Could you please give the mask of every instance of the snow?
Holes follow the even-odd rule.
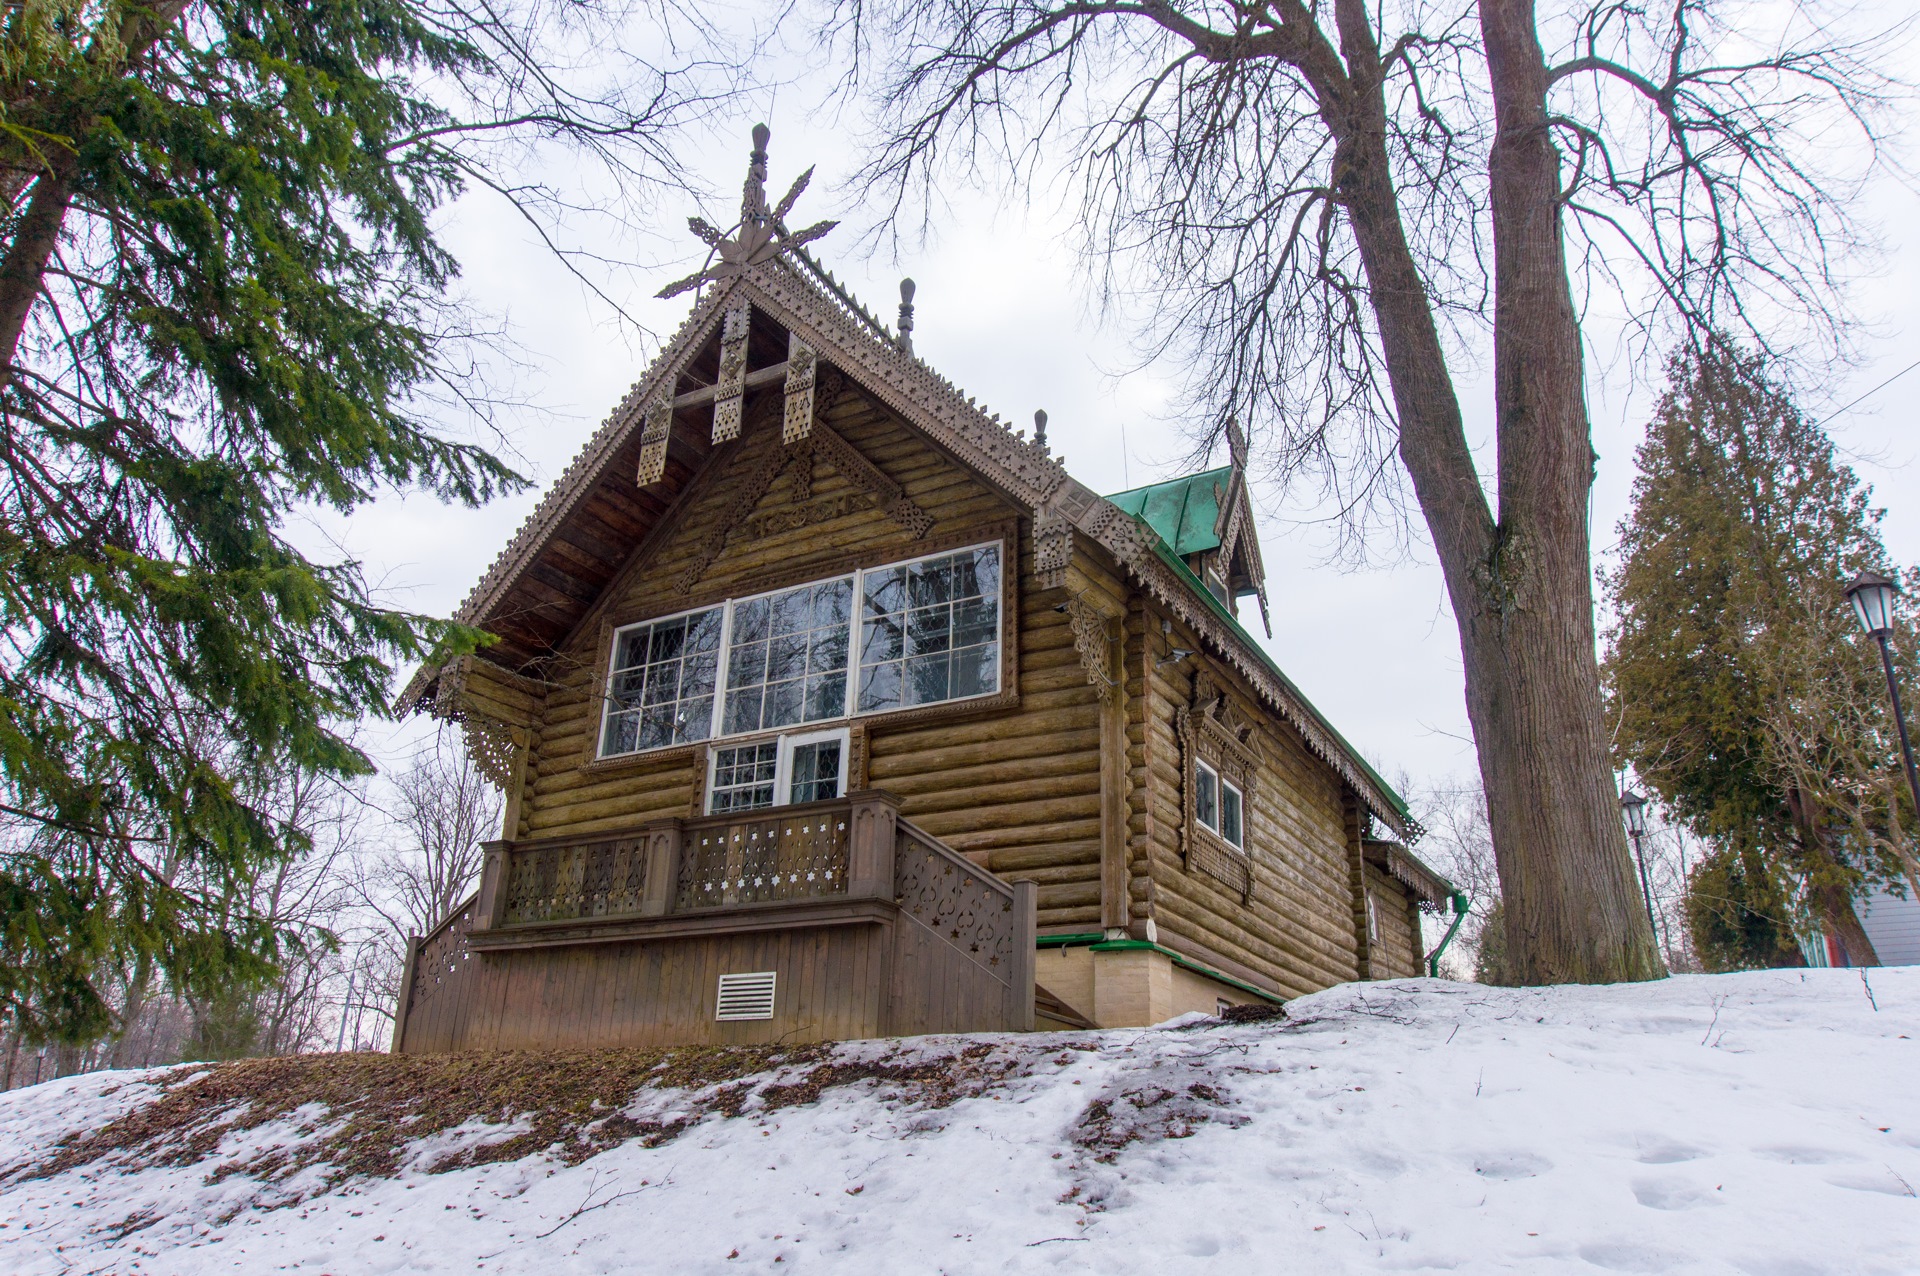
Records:
[[[945,1108],[918,1105],[871,1082],[830,1090],[816,1103],[707,1118],[654,1149],[631,1140],[572,1166],[552,1154],[434,1173],[440,1152],[491,1134],[466,1127],[407,1158],[398,1176],[326,1186],[315,1169],[269,1189],[218,1164],[295,1136],[291,1120],[229,1137],[208,1162],[135,1168],[103,1160],[42,1179],[0,1179],[0,1271],[11,1273],[417,1272],[574,1273],[1368,1272],[1720,1272],[1770,1276],[1920,1272],[1920,968],[1685,976],[1647,985],[1513,990],[1428,980],[1348,985],[1290,1003],[1288,1021],[1226,1026],[1208,1019],[1153,1029],[981,1039],[1020,1063],[1003,1082]],[[155,1093],[151,1073],[73,1077],[0,1097],[0,1166],[21,1166],[74,1132],[99,1128]],[[643,1090],[632,1112],[659,1115],[685,1097]],[[929,1038],[903,1047],[935,1055],[979,1042]],[[873,1058],[899,1044],[854,1043],[839,1058]]]

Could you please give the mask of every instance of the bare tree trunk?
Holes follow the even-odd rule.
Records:
[[[1561,227],[1559,158],[1545,127],[1546,70],[1526,0],[1488,0],[1480,6],[1499,125],[1491,165],[1496,297],[1495,351],[1500,509],[1495,521],[1467,447],[1460,412],[1427,295],[1401,225],[1386,146],[1385,110],[1363,5],[1341,0],[1341,37],[1355,90],[1330,121],[1341,139],[1341,187],[1368,275],[1401,430],[1400,448],[1436,546],[1461,634],[1467,694],[1499,869],[1512,977],[1525,984],[1653,979],[1665,973],[1637,886],[1608,765],[1595,647],[1587,504],[1593,462],[1583,401],[1580,339],[1568,286]]]
[[[1805,871],[1808,901],[1821,922],[1824,931],[1840,946],[1849,967],[1876,967],[1882,963],[1857,914],[1847,876],[1830,850],[1811,803],[1797,787],[1788,791],[1788,806],[1798,834],[1800,856]]]

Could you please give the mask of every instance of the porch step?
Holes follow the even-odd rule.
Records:
[[[1077,1030],[1095,1029],[1097,1025],[1037,982],[1034,988],[1035,1030],[1054,1030],[1061,1027]]]

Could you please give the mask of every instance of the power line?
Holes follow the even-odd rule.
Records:
[[[1823,423],[1841,415],[1916,368],[1920,368],[1920,359],[1902,369],[1840,408],[1826,414],[1822,419]]]

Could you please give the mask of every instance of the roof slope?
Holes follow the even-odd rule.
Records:
[[[1227,466],[1107,495],[1105,499],[1149,527],[1181,558],[1219,547],[1220,500],[1230,483],[1234,467]]]

